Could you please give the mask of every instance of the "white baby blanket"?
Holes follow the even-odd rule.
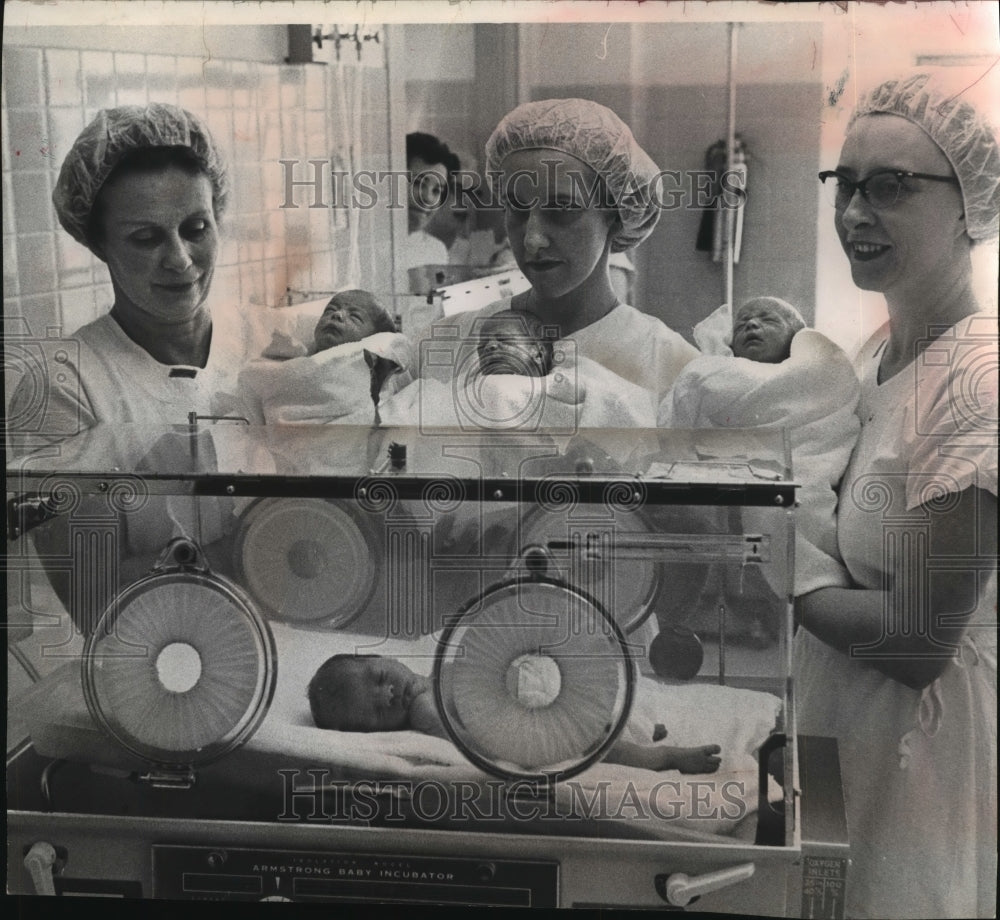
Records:
[[[794,336],[789,359],[774,365],[718,354],[700,356],[685,367],[657,412],[660,427],[687,428],[727,428],[780,427],[789,430],[794,477],[802,486],[797,492],[795,582],[796,596],[825,586],[849,584],[836,549],[836,491],[861,428],[855,412],[861,388],[850,361],[842,350],[822,334],[806,328]],[[743,515],[753,517],[751,508]]]
[[[655,420],[655,407],[651,396],[646,390],[627,381],[593,361],[582,356],[574,356],[556,367],[545,378],[529,377],[511,374],[481,376],[474,373],[459,373],[447,380],[425,377],[402,389],[380,407],[382,424],[399,426],[418,424],[425,427],[458,427],[464,430],[497,430],[523,432],[545,431],[552,434],[572,434],[581,428],[653,427]]]
[[[346,343],[312,355],[305,354],[280,361],[268,356],[251,362],[240,373],[238,387],[254,424],[373,424],[376,418],[373,385],[380,402],[410,381],[411,347],[406,337],[396,333],[377,333],[358,342]],[[276,332],[271,346],[284,344],[284,337]],[[280,354],[282,348],[265,349],[264,355]]]

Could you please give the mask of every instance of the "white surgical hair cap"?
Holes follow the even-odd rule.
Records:
[[[886,81],[862,98],[850,119],[848,131],[859,117],[875,114],[890,114],[902,117],[921,127],[947,157],[959,182],[963,199],[967,234],[974,240],[988,240],[998,235],[998,216],[1000,212],[1000,152],[995,129],[977,109],[940,79],[928,73],[919,73],[908,77]]]
[[[90,248],[89,229],[90,217],[98,193],[122,158],[134,150],[156,147],[187,147],[202,167],[212,186],[214,211],[220,217],[225,210],[229,187],[226,166],[208,130],[196,116],[177,106],[161,103],[145,105],[131,105],[101,110],[77,138],[62,165],[52,198],[61,225],[77,241]]]
[[[621,225],[612,242],[612,252],[622,252],[635,247],[651,233],[659,217],[659,206],[650,186],[659,174],[658,167],[639,145],[628,126],[610,109],[591,100],[579,99],[553,99],[526,103],[513,110],[502,119],[488,140],[486,147],[487,168],[490,173],[499,173],[505,158],[516,151],[530,149],[553,149],[572,155],[590,166],[602,179],[616,205]]]

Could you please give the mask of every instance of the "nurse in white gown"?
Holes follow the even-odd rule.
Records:
[[[861,435],[840,488],[837,541],[854,585],[820,589],[798,599],[794,670],[799,732],[837,737],[845,786],[852,863],[848,874],[847,914],[855,918],[996,916],[996,721],[997,317],[981,312],[973,291],[970,251],[975,243],[996,238],[1000,201],[1000,155],[995,132],[963,98],[922,74],[885,83],[862,100],[850,124],[836,170],[821,174],[834,202],[836,227],[857,286],[885,294],[890,320],[859,353]]]

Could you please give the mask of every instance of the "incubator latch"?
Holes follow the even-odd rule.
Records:
[[[7,503],[7,535],[9,540],[15,540],[33,528],[55,517],[60,513],[58,505],[59,496],[25,495],[10,499]]]
[[[154,788],[165,789],[190,789],[195,785],[196,775],[192,769],[181,769],[179,770],[153,770],[138,775],[138,781],[149,785]]]
[[[685,907],[700,896],[744,881],[753,876],[756,866],[752,863],[746,863],[721,870],[691,877],[683,873],[657,875],[654,880],[657,892],[665,901],[674,906]]]
[[[153,572],[160,572],[176,569],[190,569],[202,571],[207,571],[208,566],[200,547],[193,541],[186,537],[176,537],[169,542],[158,558],[153,568]]]

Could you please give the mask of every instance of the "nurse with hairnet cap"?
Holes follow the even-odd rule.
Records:
[[[885,295],[889,319],[859,353],[861,433],[840,488],[836,539],[853,584],[847,588],[824,588],[796,599],[794,667],[799,732],[837,737],[845,792],[851,854],[845,915],[853,917],[995,917],[997,856],[996,694],[997,408],[997,318],[981,311],[973,289],[972,247],[996,239],[1000,214],[1000,150],[995,130],[957,90],[924,73],[887,81],[862,99],[850,122],[836,169],[819,174],[830,193],[834,222],[856,286]]]
[[[52,198],[63,229],[107,264],[114,295],[109,311],[71,335],[58,363],[44,369],[49,379],[22,378],[11,399],[9,441],[14,455],[42,448],[47,461],[101,471],[187,471],[191,444],[169,431],[171,426],[187,425],[189,413],[217,415],[238,413],[234,382],[239,369],[237,345],[230,346],[207,306],[219,245],[218,222],[226,207],[228,188],[226,169],[207,129],[194,115],[173,105],[154,104],[104,109],[80,134],[64,161]],[[219,541],[232,524],[227,500],[203,499],[195,516],[189,497],[149,496],[129,510],[117,569],[123,583],[146,571],[173,536],[190,536],[205,545]],[[103,590],[96,579],[86,592],[73,591],[69,573],[49,572],[50,581],[82,632],[90,632],[103,608],[84,599]],[[34,529],[31,534],[42,558],[72,558],[67,514]],[[107,517],[108,507],[104,499],[83,497],[78,515],[96,503],[95,513]]]
[[[107,264],[115,299],[108,312],[72,334],[69,357],[45,383],[44,419],[32,417],[31,404],[39,381],[24,380],[13,396],[9,418],[30,418],[31,438],[20,441],[14,432],[12,447],[58,442],[99,426],[139,423],[150,426],[187,423],[188,413],[217,414],[239,368],[224,347],[207,305],[219,244],[218,223],[227,205],[228,185],[225,165],[207,129],[193,114],[171,105],[154,104],[103,109],[79,135],[63,164],[52,198],[63,229]]]
[[[652,187],[659,169],[637,143],[627,125],[609,109],[593,101],[581,99],[554,99],[523,104],[502,118],[486,144],[487,170],[497,180],[509,242],[517,263],[531,285],[531,290],[484,308],[485,313],[508,308],[535,313],[545,325],[558,326],[560,337],[573,341],[577,354],[594,360],[626,380],[649,390],[659,402],[685,364],[699,352],[661,321],[619,301],[609,273],[609,257],[636,247],[652,232],[660,213]]]

